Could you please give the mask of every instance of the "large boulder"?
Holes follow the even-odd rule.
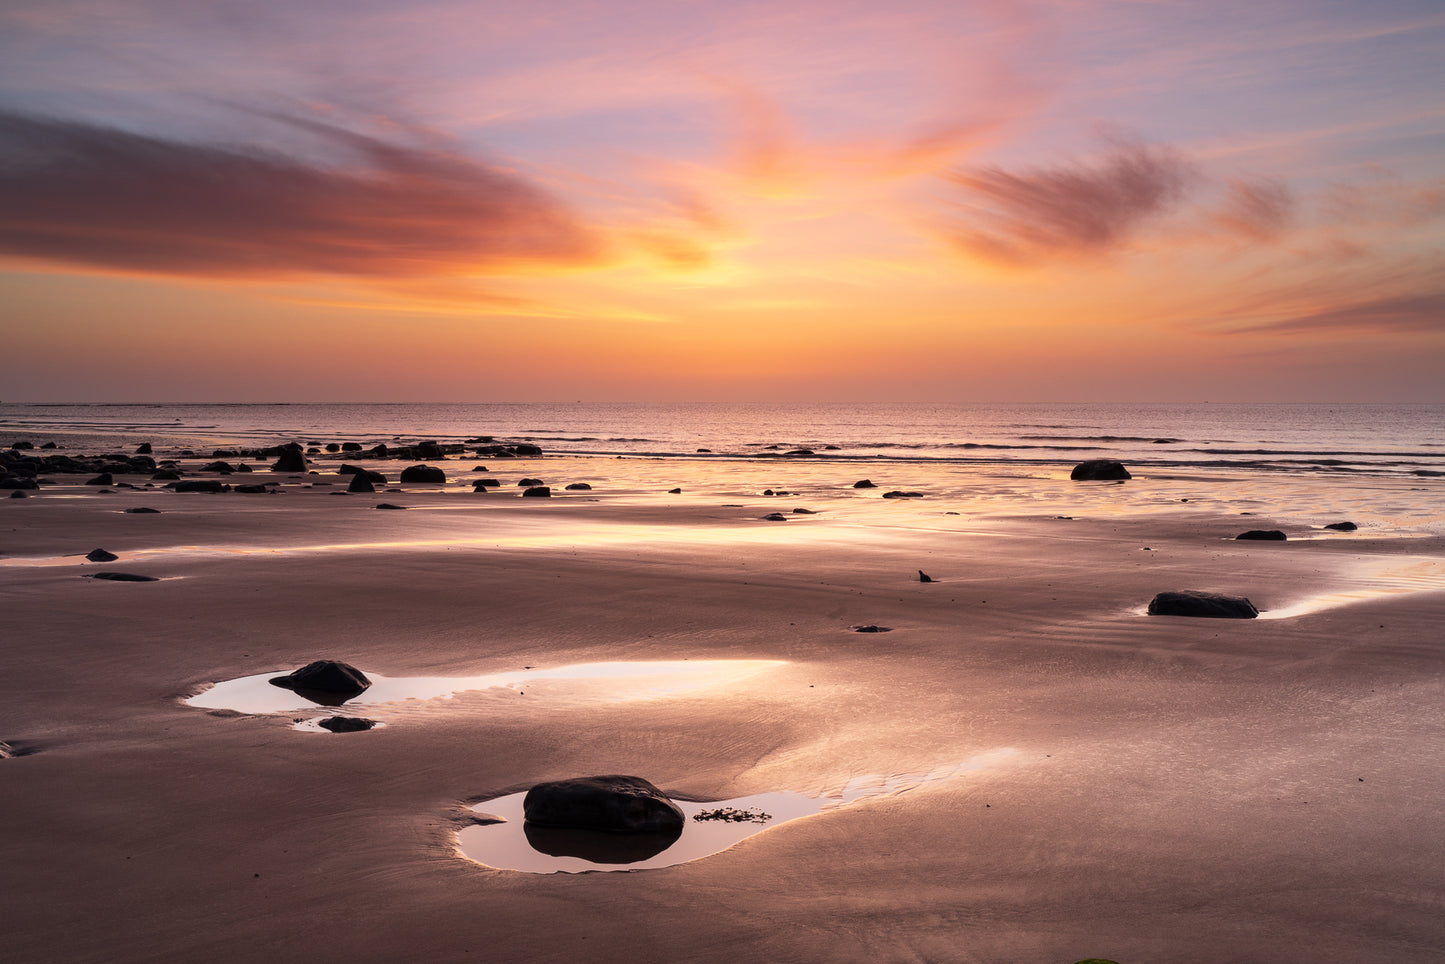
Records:
[[[446,483],[446,477],[443,469],[423,464],[409,466],[401,471],[400,478],[401,483]]]
[[[1110,459],[1094,459],[1079,463],[1073,469],[1070,476],[1072,480],[1099,481],[1106,481],[1127,480],[1133,478],[1126,467],[1119,461]]]
[[[1187,590],[1158,593],[1147,607],[1149,615],[1168,615],[1196,617],[1250,619],[1258,617],[1259,611],[1248,598],[1198,591]]]
[[[270,678],[268,682],[279,687],[290,689],[307,696],[312,693],[332,695],[349,699],[370,688],[371,682],[361,671],[346,663],[332,660],[317,660],[286,675]]]
[[[307,461],[302,446],[298,443],[292,442],[280,447],[278,459],[271,466],[272,471],[291,472],[307,472]]]
[[[359,472],[352,475],[348,487],[347,491],[354,493],[372,493],[376,491],[374,483],[363,473]]]
[[[630,833],[680,832],[684,824],[683,812],[656,787],[643,778],[623,775],[606,775],[550,782],[536,785],[524,796],[523,807],[526,821],[539,826]]]

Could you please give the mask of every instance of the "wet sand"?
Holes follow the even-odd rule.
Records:
[[[536,458],[493,467],[502,489],[473,496],[469,461],[446,462],[453,484],[348,496],[336,475],[231,477],[284,482],[280,496],[95,490],[64,476],[32,498],[0,501],[0,602],[4,617],[0,736],[18,755],[0,761],[0,875],[8,899],[0,953],[15,961],[465,960],[834,961],[1404,962],[1445,960],[1445,642],[1445,547],[1434,480],[1278,479],[1202,473],[1101,486],[1031,469]],[[633,773],[692,801],[785,791],[827,795],[862,777],[929,773],[971,758],[989,762],[779,826],[704,860],[631,873],[534,874],[493,869],[459,856],[457,835],[477,804],[549,780],[600,773]],[[772,660],[782,665],[710,688],[639,694],[583,686],[497,687],[367,709],[387,726],[349,735],[297,731],[298,712],[251,714],[184,703],[217,681],[292,668],[331,657],[387,677],[459,677],[622,660]],[[1155,591],[1204,589],[1248,595],[1271,620],[1196,620],[1142,615]],[[113,583],[80,577],[104,569],[160,576],[158,583]],[[1245,528],[1284,528],[1284,544],[1230,542]],[[521,476],[548,480],[553,499],[519,499]],[[1363,524],[1359,533],[1326,533],[1317,527],[1347,517]],[[923,490],[924,500],[882,500],[888,488]],[[99,545],[121,556],[110,564],[83,561]]]

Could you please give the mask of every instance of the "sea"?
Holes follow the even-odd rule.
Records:
[[[779,458],[877,462],[1056,464],[1111,457],[1133,466],[1223,468],[1284,473],[1328,473],[1429,478],[1445,476],[1445,404],[1263,404],[1241,403],[1137,404],[648,404],[578,403],[290,403],[196,404],[0,403],[0,445],[60,438],[68,450],[112,449],[145,441],[244,446],[296,441],[304,443],[420,441],[458,442],[481,438],[533,442],[550,455],[571,455],[734,460]]]

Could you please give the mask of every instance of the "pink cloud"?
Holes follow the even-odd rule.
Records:
[[[601,257],[602,241],[563,205],[520,175],[433,146],[415,147],[316,124],[304,125],[347,160],[331,167],[257,149],[163,139],[114,128],[0,111],[0,146],[8,160],[0,168],[0,254],[84,268],[174,276],[276,278],[321,275],[380,277],[430,277],[497,272],[528,266],[586,264]]]

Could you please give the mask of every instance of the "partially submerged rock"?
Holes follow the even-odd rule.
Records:
[[[183,480],[176,483],[174,490],[179,493],[195,492],[220,493],[229,491],[230,486],[216,479],[195,480]]]
[[[874,488],[877,486],[868,479],[863,479],[855,482],[852,487],[856,489],[861,489]]]
[[[1126,467],[1119,461],[1110,459],[1095,459],[1082,462],[1076,465],[1071,472],[1070,480],[1103,481],[1125,480],[1133,478]]]
[[[907,491],[894,490],[885,493],[882,497],[885,499],[920,498],[924,497],[923,493],[915,491]]]
[[[333,660],[317,660],[286,675],[271,678],[267,681],[276,686],[292,690],[304,695],[316,693],[340,696],[348,699],[360,694],[370,687],[371,681],[359,670],[347,663]]]
[[[307,461],[302,446],[298,443],[292,442],[280,447],[278,458],[271,466],[272,471],[291,472],[305,472],[307,468]]]
[[[1258,617],[1259,611],[1248,598],[1200,591],[1187,590],[1158,593],[1148,605],[1148,614],[1214,618],[1252,619]]]
[[[351,475],[347,491],[355,493],[372,493],[376,491],[374,483],[364,473],[358,472]]]
[[[107,571],[89,574],[89,578],[108,581],[137,582],[144,582],[159,581],[158,577],[120,572]]]
[[[930,583],[936,581],[922,570],[918,570],[919,580],[922,583]]]
[[[110,562],[118,560],[118,556],[103,548],[95,548],[84,557],[89,561],[94,562]]]
[[[523,806],[526,821],[539,826],[627,833],[681,832],[684,822],[683,812],[656,787],[643,778],[623,775],[605,775],[536,784],[525,796]]]
[[[525,497],[546,498],[550,497],[551,491],[549,487],[545,486],[534,486],[524,490],[521,496]]]
[[[1236,541],[1286,541],[1287,537],[1283,531],[1279,530],[1249,530],[1236,536]]]
[[[333,733],[345,733],[365,731],[373,728],[377,725],[377,721],[365,718],[353,717],[334,716],[317,721],[317,725]]]
[[[1342,521],[1342,522],[1327,524],[1323,527],[1326,529],[1345,532],[1355,531],[1359,528],[1356,524],[1350,521]]]
[[[578,482],[574,483],[571,483],[565,486],[565,490],[582,491],[589,491],[593,488],[587,483]]]

